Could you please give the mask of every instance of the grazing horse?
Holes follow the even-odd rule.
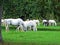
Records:
[[[49,25],[48,20],[43,20],[42,22],[44,26],[48,26]]]
[[[22,19],[18,18],[19,19],[6,19],[4,20],[6,28],[6,31],[10,30],[9,29],[9,25],[14,25],[19,27],[17,27],[18,31],[20,27],[21,28],[23,32],[23,26],[24,24]]]
[[[25,29],[28,30],[27,28],[29,27],[31,31],[33,28],[33,31],[37,31],[36,23],[34,21],[30,20],[31,21],[24,21]]]
[[[55,20],[50,20],[48,21],[50,26],[56,26],[57,25]]]
[[[40,21],[38,20],[33,20],[37,25],[38,27],[40,23]]]

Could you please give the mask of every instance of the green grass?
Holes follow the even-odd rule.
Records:
[[[2,31],[2,35],[4,42],[14,43],[13,44],[15,45],[15,44],[18,45],[16,44],[27,45],[60,45],[60,30],[60,26],[45,26],[47,27],[40,25],[42,26],[38,26],[38,31],[34,32],[34,31],[20,32],[21,31],[17,32],[16,31],[13,27],[10,27],[10,31],[8,32],[5,31],[5,27],[1,27],[3,28]],[[53,31],[51,31],[52,29]],[[59,31],[57,31],[58,29]],[[49,30],[50,30],[50,31],[49,32]],[[54,31],[54,30],[55,30],[56,31]],[[8,45],[8,44],[7,43],[7,45]],[[11,45],[12,45],[12,44],[11,44]]]
[[[60,44],[60,31],[42,31],[32,32],[34,31],[21,32],[11,31],[7,32],[3,31],[2,33],[3,37],[2,35],[4,42],[6,42],[19,43],[24,43],[29,44],[30,43],[43,44]]]
[[[60,26],[38,26],[38,31],[60,31]]]

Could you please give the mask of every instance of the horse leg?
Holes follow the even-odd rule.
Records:
[[[49,21],[49,26],[51,26],[51,23]]]
[[[20,26],[22,33],[24,30],[23,31],[23,26],[21,24]]]
[[[4,27],[6,27],[6,32],[10,31],[9,30],[9,28],[8,24]]]
[[[55,21],[55,27],[57,25]]]
[[[21,25],[19,26],[18,26],[16,30],[20,31],[19,30],[20,28],[22,32],[23,30],[23,26]]]
[[[16,30],[20,31],[19,30],[19,25]]]
[[[32,28],[32,26],[29,26],[29,30],[33,29]]]
[[[9,29],[9,28],[7,23],[5,21],[4,25],[6,30],[7,33]]]
[[[43,24],[45,27],[45,22]]]
[[[36,26],[33,26],[33,30],[36,31],[37,31],[37,30]]]

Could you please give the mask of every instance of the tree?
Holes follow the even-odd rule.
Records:
[[[3,6],[4,4],[3,9],[3,18],[16,18],[24,16],[26,18],[24,19],[30,18],[35,19],[39,18],[40,20],[43,19],[47,19],[45,18],[50,19],[54,19],[59,21],[60,19],[60,15],[59,17],[60,13],[60,0],[24,0],[26,1],[22,0],[4,0],[4,2]]]
[[[4,1],[0,0],[0,44],[2,42],[2,38],[1,27],[1,19],[3,7],[2,4],[2,2]]]

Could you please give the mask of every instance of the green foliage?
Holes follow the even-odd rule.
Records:
[[[58,0],[4,0],[3,7],[4,5],[3,10],[3,18],[17,18],[23,16],[24,16],[26,20],[28,18],[31,19],[54,19],[58,21],[60,20],[59,16],[60,18],[59,14],[60,16],[60,1]]]

